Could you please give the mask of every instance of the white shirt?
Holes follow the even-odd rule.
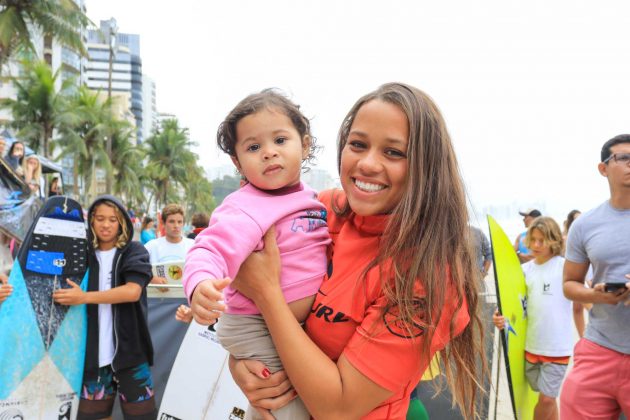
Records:
[[[194,244],[194,240],[187,238],[183,238],[179,243],[172,243],[167,240],[165,236],[160,238],[154,239],[146,243],[145,246],[150,255],[150,260],[151,264],[163,263],[173,261],[181,261],[185,260],[188,251]]]
[[[572,311],[572,303],[564,296],[562,286],[564,258],[556,255],[543,264],[536,264],[534,260],[527,262],[522,266],[527,286],[527,311],[528,323],[525,350],[536,355],[558,357],[572,355],[573,344]]]
[[[113,316],[111,304],[98,304],[99,333],[99,367],[110,365],[113,361],[115,350],[113,336]],[[113,261],[116,251],[116,247],[107,251],[95,250],[96,257],[99,263],[99,291],[104,291],[112,288],[112,279]]]

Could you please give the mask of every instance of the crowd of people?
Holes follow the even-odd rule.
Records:
[[[23,142],[15,139],[6,151],[7,142],[5,138],[0,135],[0,156],[8,165],[22,180],[28,187],[31,193],[41,198],[62,194],[62,188],[59,176],[53,176],[48,184],[48,190],[45,189],[46,181],[43,175],[43,170],[40,158],[33,152],[26,153],[26,148]]]
[[[440,353],[443,374],[454,401],[465,418],[478,416],[482,379],[487,374],[482,323],[478,312],[481,281],[491,267],[491,249],[481,230],[470,229],[464,189],[454,150],[442,115],[432,99],[416,87],[390,82],[358,99],[343,120],[338,135],[338,167],[342,189],[316,193],[299,179],[317,146],[308,121],[297,105],[274,89],[248,96],[229,112],[218,130],[217,145],[229,155],[243,178],[243,187],[226,198],[211,215],[193,215],[194,239],[184,237],[185,211],[177,203],[164,206],[157,219],[145,217],[139,232],[141,243],[133,241],[134,227],[128,211],[115,196],[98,197],[88,208],[90,277],[87,292],[73,283],[54,293],[55,302],[65,305],[88,304],[87,352],[79,413],[81,419],[108,418],[118,393],[125,418],[154,419],[157,415],[151,366],[155,357],[147,319],[147,285],[168,283],[167,279],[154,274],[151,265],[185,260],[183,283],[189,305],[181,305],[174,315],[179,321],[215,324],[220,342],[229,352],[232,375],[250,402],[247,419],[353,418],[376,419],[405,419],[412,392],[435,355]],[[513,243],[527,281],[529,326],[525,354],[527,381],[540,394],[535,419],[617,418],[622,411],[630,415],[630,264],[627,238],[630,233],[630,135],[620,135],[603,144],[599,172],[608,179],[611,195],[601,206],[582,215],[571,211],[563,233],[557,223],[534,208],[521,213],[527,228]],[[9,158],[22,160],[24,178],[37,181],[37,166],[9,151]],[[571,318],[582,337],[573,349]],[[11,298],[10,286],[3,280],[0,301]],[[592,305],[586,329],[583,323],[583,306]],[[492,319],[500,329],[506,321],[497,311]],[[575,363],[565,379],[570,357]]]
[[[516,238],[514,248],[523,266],[527,287],[527,310],[528,324],[525,353],[526,378],[531,388],[540,394],[534,413],[534,419],[591,419],[595,418],[618,419],[621,413],[630,416],[630,328],[630,264],[628,243],[625,239],[630,230],[630,135],[618,135],[603,144],[598,171],[609,181],[610,197],[599,206],[583,214],[578,210],[569,211],[562,230],[552,218],[543,216],[538,209],[530,209],[520,213],[527,230]],[[497,311],[493,316],[493,322],[500,330],[505,327],[505,318]],[[580,338],[574,348],[572,320]],[[585,326],[584,308],[589,309],[589,324]],[[572,356],[574,365],[567,375],[567,367]],[[560,396],[560,407],[556,401]]]

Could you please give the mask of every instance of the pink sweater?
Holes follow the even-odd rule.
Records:
[[[326,249],[330,241],[327,228],[325,207],[318,201],[316,191],[301,183],[295,186],[272,192],[263,191],[249,184],[226,197],[221,205],[213,212],[209,226],[196,237],[194,245],[187,254],[183,279],[184,289],[189,301],[196,286],[205,279],[234,278],[243,261],[254,251],[262,249],[262,236],[274,223],[281,257],[281,285],[287,303],[316,294],[326,271]],[[228,314],[260,314],[254,302],[228,286],[224,292]]]

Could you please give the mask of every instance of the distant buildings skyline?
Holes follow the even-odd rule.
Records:
[[[110,59],[112,60],[111,77],[111,91],[113,96],[114,92],[129,93],[129,108],[134,117],[136,129],[136,142],[141,145],[144,137],[143,113],[144,115],[142,62],[140,54],[140,36],[135,34],[119,32],[115,18],[107,20],[101,20],[99,28],[88,30],[87,45],[88,55],[87,78],[86,83],[90,89],[108,93],[110,86]],[[110,38],[113,33],[114,38]]]
[[[142,76],[142,100],[143,120],[142,127],[143,139],[145,140],[150,137],[152,133],[158,126],[158,114],[156,102],[156,85],[153,79],[144,73]]]

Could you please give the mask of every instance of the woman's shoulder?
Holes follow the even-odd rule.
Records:
[[[333,205],[338,209],[342,209],[346,204],[346,197],[345,192],[341,189],[330,189],[319,192],[318,197],[319,201],[323,203],[328,210],[332,210],[331,209]]]
[[[320,192],[318,196],[319,201],[323,204],[326,209],[327,215],[326,217],[329,231],[331,234],[338,233],[343,225],[348,219],[350,213],[347,209],[347,199],[344,191],[340,189],[331,189]]]

